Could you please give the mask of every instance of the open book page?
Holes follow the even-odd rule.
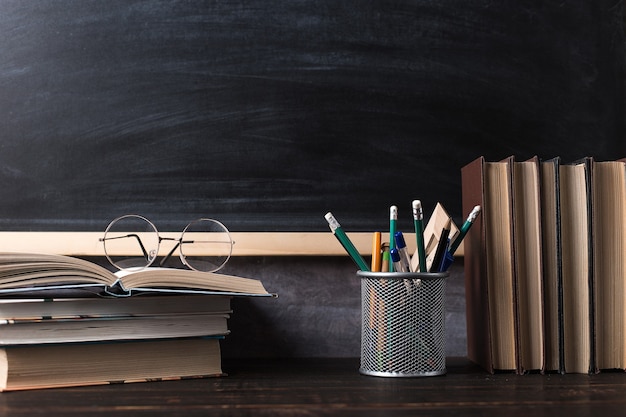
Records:
[[[112,272],[96,264],[82,259],[59,255],[22,253],[0,253],[0,289],[57,285],[82,284],[99,284],[104,286],[115,284],[116,278]]]
[[[129,295],[130,291],[170,292],[174,289],[187,292],[199,291],[204,292],[232,293],[246,295],[270,295],[258,280],[221,274],[182,269],[156,268],[147,268],[132,272],[121,271],[114,273],[96,264],[82,259],[60,255],[17,253],[0,253],[0,291],[7,292],[14,290],[36,290],[54,287],[72,288],[81,286],[98,285],[110,295]]]
[[[146,290],[163,288],[184,289],[199,289],[211,291],[220,291],[251,294],[262,295],[270,295],[259,280],[216,273],[202,272],[184,269],[162,268],[147,268],[136,272],[119,271],[115,274],[123,288],[127,290]]]

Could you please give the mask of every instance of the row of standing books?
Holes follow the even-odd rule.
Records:
[[[559,158],[541,160],[536,157],[521,162],[512,157],[500,161],[488,161],[482,156],[462,168],[463,208],[467,210],[479,203],[484,209],[464,240],[467,314],[468,357],[490,371],[587,373],[626,368],[626,195],[626,160],[597,161],[590,157],[566,163]]]
[[[2,253],[0,257],[0,391],[7,391],[118,383],[141,382],[222,376],[220,341],[229,334],[228,322],[231,312],[231,298],[237,296],[271,296],[257,280],[195,271],[159,270],[144,271],[131,280],[117,282],[98,266],[76,258],[48,255]]]

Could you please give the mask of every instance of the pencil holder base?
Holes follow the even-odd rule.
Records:
[[[445,283],[450,273],[378,273],[358,271],[361,281],[361,306],[362,310],[361,337],[361,362],[359,372],[364,375],[383,377],[420,377],[444,375],[446,371],[445,362]]]
[[[371,371],[366,369],[360,368],[359,371],[362,375],[381,377],[397,377],[404,378],[425,377],[446,375],[446,370],[444,366],[444,369],[438,371],[428,372],[411,373],[397,372],[381,372]]]

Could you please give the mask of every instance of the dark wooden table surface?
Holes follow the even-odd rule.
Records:
[[[595,416],[602,417],[626,415],[626,373],[614,372],[591,375],[522,375],[505,374],[489,375],[462,358],[447,358],[447,375],[421,378],[386,378],[363,376],[358,373],[358,359],[239,360],[225,360],[224,369],[230,375],[220,378],[56,389],[0,393],[0,415],[15,416],[115,416],[119,415],[146,416],[254,415],[259,416],[376,416],[383,415],[406,416],[424,415],[443,416],[481,416],[485,415],[512,416]]]

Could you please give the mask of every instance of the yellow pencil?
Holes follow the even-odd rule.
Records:
[[[373,232],[372,246],[371,267],[371,272],[381,272],[382,262],[381,239],[381,232]]]

